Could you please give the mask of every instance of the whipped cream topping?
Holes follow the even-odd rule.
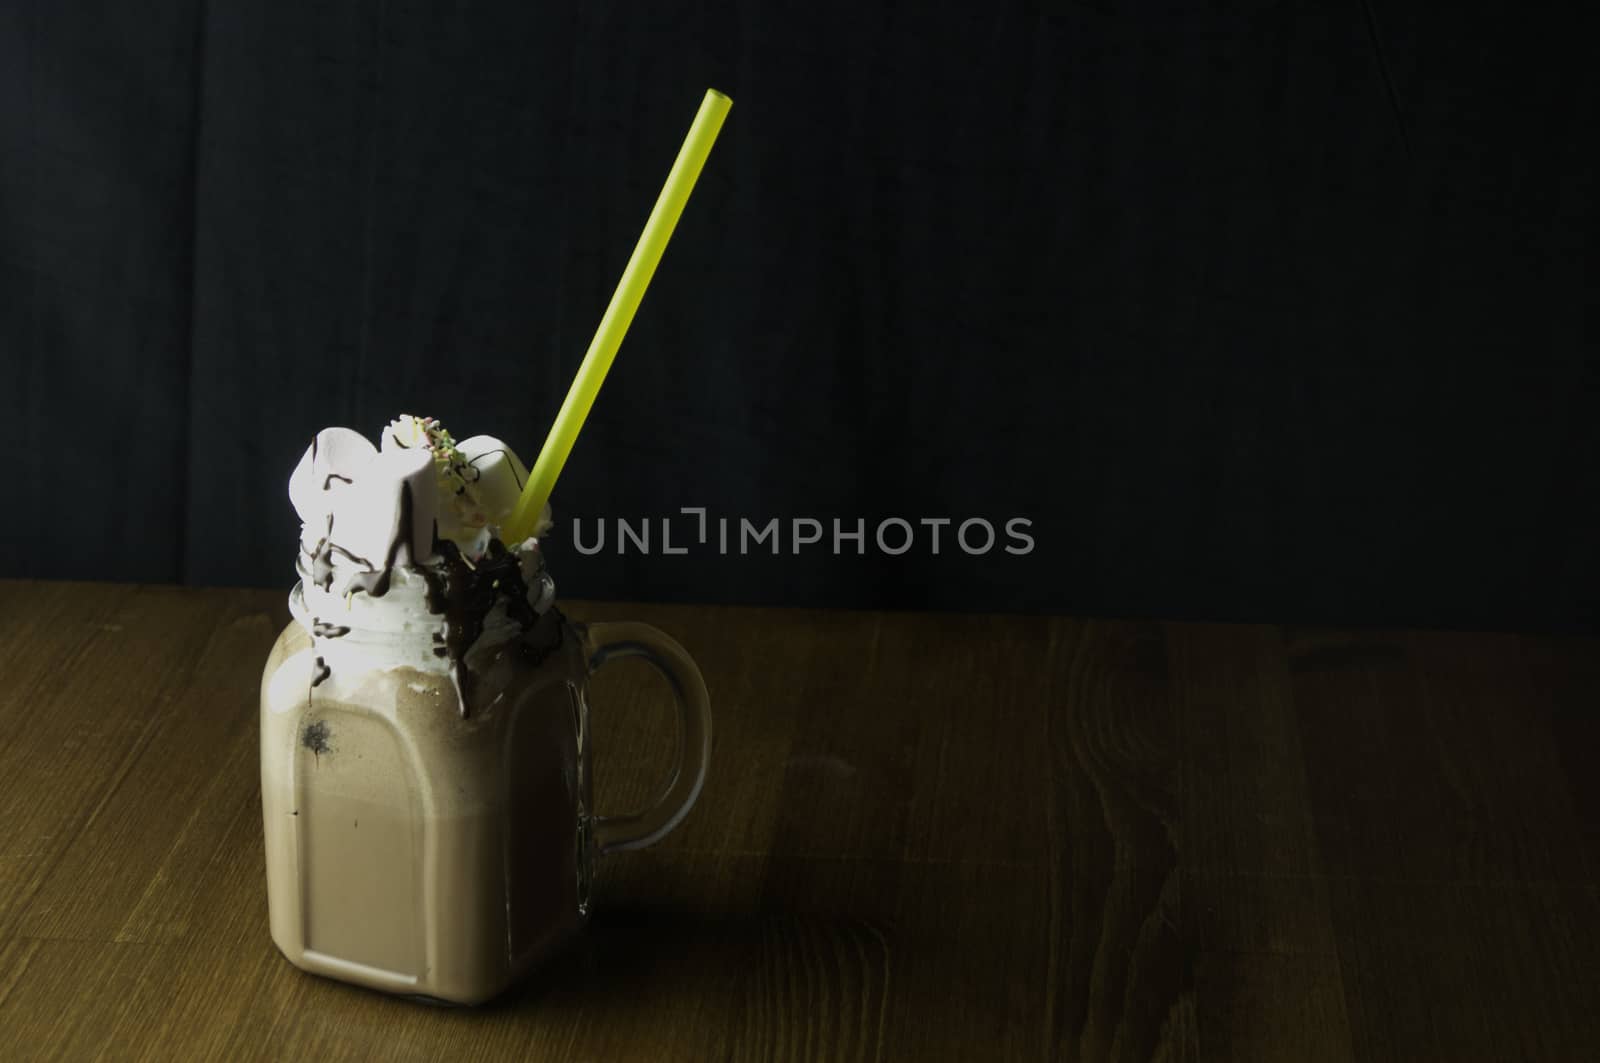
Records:
[[[510,545],[499,540],[500,526],[513,510],[528,471],[512,450],[493,436],[475,436],[458,444],[436,420],[402,415],[385,428],[377,446],[356,431],[335,427],[319,431],[291,475],[288,494],[303,524],[296,567],[302,579],[290,599],[291,611],[311,636],[317,660],[315,687],[340,667],[372,668],[380,657],[396,665],[453,674],[466,714],[467,655],[482,635],[494,643],[528,630],[554,602],[554,590],[537,539],[550,525],[548,506],[534,536]]]

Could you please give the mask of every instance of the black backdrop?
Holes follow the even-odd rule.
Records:
[[[735,97],[730,121],[556,496],[560,518],[654,518],[696,505],[732,517],[1031,519],[1030,555],[952,551],[837,558],[817,546],[786,557],[577,555],[567,520],[552,538],[558,583],[567,595],[1455,625],[1593,625],[1600,600],[1595,363],[1588,340],[1595,98],[1584,36],[1503,7],[1427,16],[1386,5],[1040,3],[627,5],[294,0],[141,4],[9,0],[0,6],[0,407],[9,454],[0,574],[285,586],[296,532],[283,483],[316,427],[341,423],[373,433],[397,411],[433,412],[460,435],[489,431],[535,453],[706,85]]]

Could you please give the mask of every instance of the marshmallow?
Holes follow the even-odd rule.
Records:
[[[380,434],[379,449],[384,452],[395,450],[418,449],[429,450],[433,449],[433,442],[429,438],[427,426],[422,418],[407,414],[402,414],[387,425]],[[429,423],[437,426],[437,421]]]
[[[432,455],[426,449],[378,451],[367,438],[349,429],[335,427],[321,430],[292,473],[289,487],[292,504],[303,522],[302,542],[306,550],[313,550],[331,526],[331,542],[380,569],[388,556],[391,544],[400,538],[410,544],[412,560],[419,561],[432,555],[434,523],[438,507],[436,476]],[[405,485],[409,485],[411,500],[411,527],[400,528]]]
[[[511,515],[529,472],[514,452],[502,440],[486,435],[478,435],[458,443],[457,448],[465,462],[477,471],[477,478],[472,486],[478,501],[478,508],[487,523],[500,525]]]
[[[374,568],[383,568],[390,559],[391,546],[397,542],[409,542],[411,562],[420,562],[432,555],[433,531],[438,508],[436,477],[431,453],[425,450],[391,450],[377,455],[346,490],[337,493],[332,500],[332,541],[343,549],[369,562]],[[402,527],[406,492],[410,494],[410,526]]]
[[[320,536],[325,527],[327,514],[331,509],[333,498],[347,489],[377,455],[376,447],[361,434],[346,428],[330,427],[320,431],[303,455],[290,478],[289,491],[292,504],[310,534]]]

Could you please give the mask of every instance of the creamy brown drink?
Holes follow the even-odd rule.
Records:
[[[291,623],[274,646],[263,676],[261,722],[262,785],[272,936],[289,960],[306,970],[388,991],[470,1004],[493,997],[577,930],[587,917],[591,860],[600,852],[652,843],[678,823],[698,794],[710,744],[704,685],[691,659],[665,635],[639,624],[576,626],[561,617],[536,537],[507,546],[496,533],[527,472],[506,446],[485,436],[457,444],[434,423],[404,417],[385,430],[383,450],[344,428],[321,432],[291,479],[291,497],[304,523]],[[598,821],[591,811],[586,689],[588,672],[611,656],[643,655],[671,679],[685,717],[684,756],[658,807],[626,821]]]

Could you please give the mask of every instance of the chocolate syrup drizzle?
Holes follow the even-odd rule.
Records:
[[[439,539],[435,531],[434,549],[443,559],[442,572],[430,567],[418,567],[428,587],[427,603],[430,611],[445,616],[442,640],[436,635],[435,655],[448,657],[459,695],[462,717],[467,717],[470,673],[463,664],[466,653],[481,635],[485,619],[499,600],[504,599],[506,614],[526,632],[537,622],[537,614],[527,600],[528,590],[518,558],[497,539],[490,539],[486,552],[475,564],[467,562],[454,542]]]
[[[464,666],[464,657],[482,633],[485,620],[499,601],[504,600],[506,615],[527,632],[539,617],[528,601],[528,590],[519,559],[498,539],[490,539],[484,556],[474,563],[465,559],[454,542],[439,537],[436,521],[433,532],[433,549],[442,559],[442,565],[420,564],[412,554],[413,501],[410,484],[403,482],[398,528],[380,568],[332,542],[333,517],[330,512],[326,531],[311,551],[300,548],[310,561],[309,572],[302,570],[321,590],[330,591],[334,576],[334,553],[363,567],[346,581],[342,594],[363,592],[376,599],[388,594],[395,565],[407,565],[422,577],[427,587],[426,606],[431,613],[443,615],[443,633],[434,633],[434,655],[448,658],[463,718],[468,717],[470,670]],[[313,624],[313,637],[337,638],[349,633],[349,627],[316,620]],[[320,656],[311,686],[316,687],[332,673]]]
[[[374,570],[371,564],[363,559],[356,559],[367,567],[367,572],[355,573],[345,585],[345,594],[362,591],[375,598],[384,596],[388,591],[394,567],[398,563],[415,567],[416,561],[412,554],[412,543],[413,502],[410,482],[405,480],[402,484],[401,500],[397,531],[389,546],[382,569]]]
[[[332,542],[333,514],[329,513],[326,531],[312,550],[306,551],[302,544],[301,550],[311,561],[309,576],[313,584],[325,591],[329,591],[335,574],[333,555],[336,553],[355,563],[364,567],[369,573],[374,570],[370,561],[357,555]]]

